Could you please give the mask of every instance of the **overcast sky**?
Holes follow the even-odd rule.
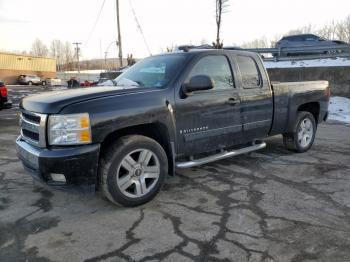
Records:
[[[29,50],[34,39],[39,38],[49,45],[52,39],[58,39],[71,42],[82,42],[82,51],[84,58],[98,58],[105,52],[110,43],[116,39],[115,0],[106,0],[100,19],[90,37],[89,36],[102,4],[103,0],[33,0],[29,1],[19,0],[0,0],[0,50],[14,51]],[[168,46],[179,44],[198,44],[203,40],[211,43],[215,38],[215,0],[120,0],[121,16],[121,24],[123,40],[123,54],[133,53],[135,57],[142,57],[147,56],[148,52],[134,19],[130,5],[131,1],[148,43],[153,54],[158,53]],[[239,44],[264,36],[269,39],[288,31],[309,24],[322,25],[332,20],[342,19],[350,14],[350,0],[295,0],[291,1],[281,0],[230,0],[230,8],[223,18],[222,38],[225,45]],[[114,44],[108,49],[108,57],[117,56],[116,48]],[[100,49],[100,40],[102,44]]]

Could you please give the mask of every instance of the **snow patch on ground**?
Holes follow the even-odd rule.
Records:
[[[336,58],[332,58],[316,59],[310,60],[288,61],[264,61],[264,64],[266,68],[290,68],[311,67],[329,67],[346,66],[350,66],[350,58],[342,58],[338,57]]]
[[[350,99],[343,97],[331,97],[329,107],[329,118],[327,119],[340,121],[342,122],[349,123],[350,125]]]

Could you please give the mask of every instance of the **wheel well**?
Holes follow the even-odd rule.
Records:
[[[310,112],[314,117],[317,124],[318,122],[318,121],[320,110],[320,106],[318,102],[312,102],[304,104],[300,106],[299,105],[298,111],[305,111]]]
[[[168,160],[169,174],[173,174],[173,168],[175,163],[173,163],[173,154],[170,141],[170,137],[167,129],[165,125],[161,123],[153,123],[149,124],[146,124],[133,126],[117,130],[109,134],[101,144],[101,152],[103,152],[108,146],[119,138],[126,135],[142,135],[153,139],[159,143],[163,148],[167,155]]]

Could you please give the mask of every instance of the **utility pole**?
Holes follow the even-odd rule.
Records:
[[[116,0],[116,9],[117,21],[118,37],[117,45],[119,52],[118,54],[119,58],[119,64],[121,68],[123,66],[122,47],[121,31],[120,28],[120,22],[119,5],[119,0]]]
[[[100,54],[101,66],[101,70],[103,70],[103,63],[102,48],[102,41],[100,37]]]
[[[77,63],[78,72],[80,75],[80,69],[79,56],[80,50],[79,45],[83,44],[82,43],[76,42],[72,44],[76,45],[75,51],[76,49]]]
[[[60,69],[60,55],[58,55],[56,60],[57,66],[57,70],[59,73]]]
[[[107,56],[108,52],[106,50],[105,55],[105,60],[104,58],[105,62],[105,70],[109,69],[107,67]]]

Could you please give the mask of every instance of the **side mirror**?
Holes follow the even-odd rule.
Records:
[[[186,93],[197,91],[208,90],[213,89],[214,86],[213,81],[209,76],[205,75],[196,75],[191,78],[188,84],[185,84],[183,87],[183,91]]]

